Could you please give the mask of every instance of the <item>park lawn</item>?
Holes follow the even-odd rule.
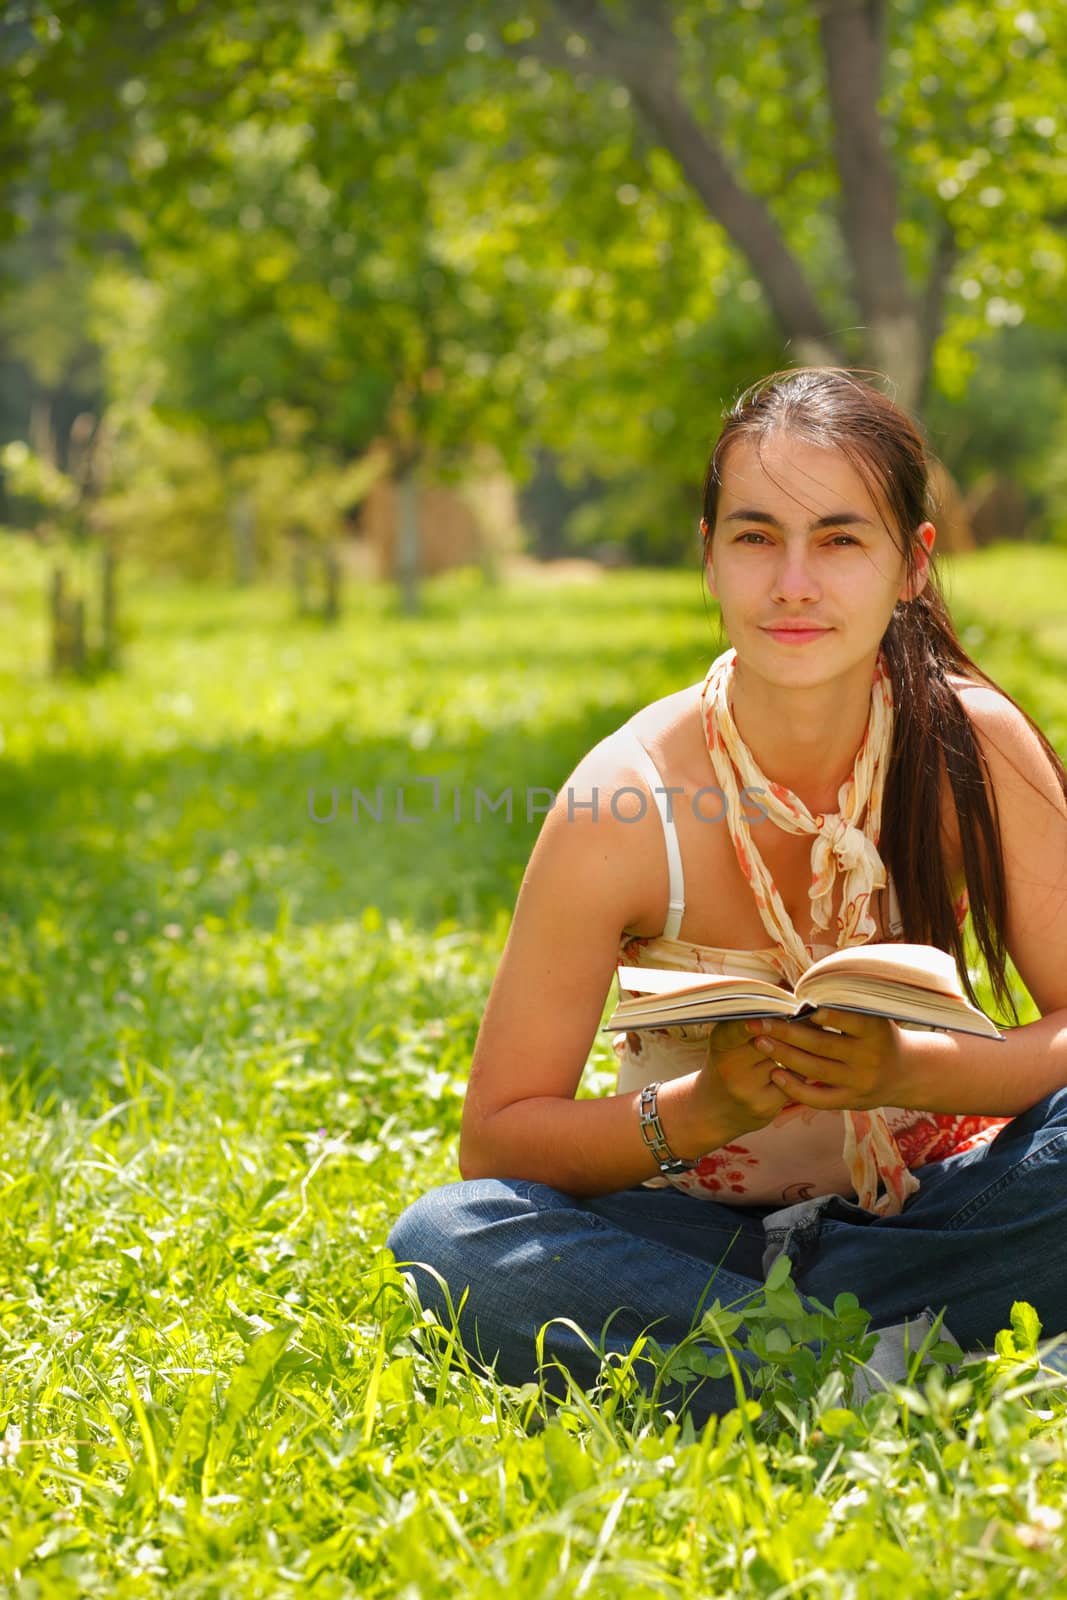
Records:
[[[768,1285],[766,1322],[752,1324],[768,1367],[765,1393],[699,1433],[639,1397],[631,1371],[607,1372],[597,1405],[578,1395],[551,1409],[536,1389],[510,1390],[447,1360],[448,1328],[425,1327],[382,1245],[392,1217],[424,1188],[452,1178],[466,1065],[538,816],[526,817],[526,791],[559,787],[584,750],[649,700],[699,678],[721,642],[696,572],[617,572],[590,586],[492,590],[467,571],[429,584],[422,619],[400,619],[384,587],[354,592],[336,630],[292,617],[282,588],[235,591],[125,579],[125,670],[90,683],[54,685],[45,674],[41,556],[6,539],[0,579],[0,1596],[616,1596],[980,1596],[1063,1592],[1067,1386],[1033,1357],[1038,1330],[1022,1302],[997,1359],[953,1375],[940,1348],[912,1381],[851,1406],[856,1309],[840,1296],[823,1359],[813,1362],[787,1276]],[[950,575],[964,636],[986,665],[1067,749],[1067,634],[1054,598],[1065,593],[1067,551],[1011,548],[957,561]],[[598,1036],[583,1093],[610,1088],[611,1046]],[[510,787],[513,807],[472,816],[476,788],[496,801]]]

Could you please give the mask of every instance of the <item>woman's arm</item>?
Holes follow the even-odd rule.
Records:
[[[614,818],[609,800],[617,787],[641,781],[612,761],[607,740],[580,763],[547,816],[531,856],[475,1046],[461,1132],[460,1165],[463,1177],[529,1178],[573,1194],[594,1195],[632,1186],[657,1173],[656,1164],[640,1134],[637,1092],[579,1101],[574,1098],[615,970],[622,931],[648,915],[651,889],[664,874],[662,829],[651,803],[640,822]],[[720,1073],[703,1069],[663,1084],[658,1096],[661,1122],[674,1155],[691,1160],[772,1119],[788,1099],[769,1082],[768,1063],[757,1056],[751,1040],[723,1036],[718,1063],[740,1074],[758,1109],[737,1100]],[[588,807],[596,794],[596,817]],[[568,787],[575,796],[569,814]]]
[[[823,1011],[821,1021],[847,1030],[843,1040],[823,1031],[805,1036],[802,1025],[762,1025],[762,1032],[788,1071],[777,1079],[798,1102],[824,1109],[861,1109],[889,1105],[939,1112],[1015,1117],[1067,1082],[1067,809],[1060,785],[1028,723],[1010,702],[993,690],[975,687],[959,691],[988,762],[998,810],[1007,893],[1006,945],[1018,971],[1042,1015],[1039,1020],[1009,1031],[1003,1043],[966,1035],[917,1033],[882,1021]],[[830,1087],[815,1090],[793,1074],[820,1079]]]

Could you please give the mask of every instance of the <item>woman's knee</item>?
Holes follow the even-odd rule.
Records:
[[[493,1273],[503,1251],[515,1248],[514,1230],[497,1226],[534,1216],[538,1208],[533,1192],[544,1186],[521,1181],[480,1179],[449,1184],[426,1193],[405,1210],[391,1229],[387,1242],[400,1268],[424,1266],[440,1276],[458,1296],[465,1287]],[[427,1275],[420,1272],[416,1277],[421,1291]]]
[[[533,1339],[524,1339],[515,1325],[515,1268],[528,1252],[538,1257],[539,1217],[542,1206],[574,1204],[542,1185],[522,1181],[472,1180],[436,1188],[418,1199],[397,1220],[387,1238],[399,1270],[409,1275],[423,1310],[432,1313],[446,1328],[455,1325],[468,1351],[486,1363],[500,1361],[499,1376],[509,1382],[524,1382],[534,1374]]]
[[[421,1196],[403,1212],[394,1224],[386,1242],[401,1269],[410,1265],[424,1265],[432,1268],[447,1279],[453,1262],[456,1238],[462,1236],[463,1230],[460,1220],[463,1210],[462,1184],[452,1184],[431,1191]]]

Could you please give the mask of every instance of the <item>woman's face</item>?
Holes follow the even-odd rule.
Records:
[[[888,513],[846,456],[778,430],[759,442],[741,436],[725,450],[715,525],[708,545],[707,578],[739,662],[770,682],[786,686],[813,686],[854,675],[866,682],[896,602],[918,593],[926,579],[926,557],[923,553],[914,583],[908,580],[903,550],[887,524]],[[917,532],[926,551],[933,545],[934,525],[924,522]]]

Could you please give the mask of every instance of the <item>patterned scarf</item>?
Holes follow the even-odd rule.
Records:
[[[838,812],[813,815],[794,792],[765,778],[738,732],[729,702],[736,653],[730,648],[713,662],[702,685],[701,702],[708,749],[719,787],[738,862],[750,885],[762,922],[781,954],[788,979],[793,984],[813,962],[812,953],[799,936],[753,840],[743,807],[742,790],[758,791],[759,807],[785,832],[812,835],[810,899],[813,925],[818,929],[829,929],[837,875],[843,874],[842,907],[836,921],[836,943],[839,948],[867,943],[878,930],[870,910],[873,893],[887,884],[887,873],[878,851],[884,788],[893,734],[892,686],[885,657],[879,654],[873,678],[869,719],[850,775],[838,790]],[[844,1111],[844,1155],[860,1206],[881,1215],[897,1215],[920,1184],[906,1168],[882,1110]],[[887,1191],[878,1199],[879,1180]]]

